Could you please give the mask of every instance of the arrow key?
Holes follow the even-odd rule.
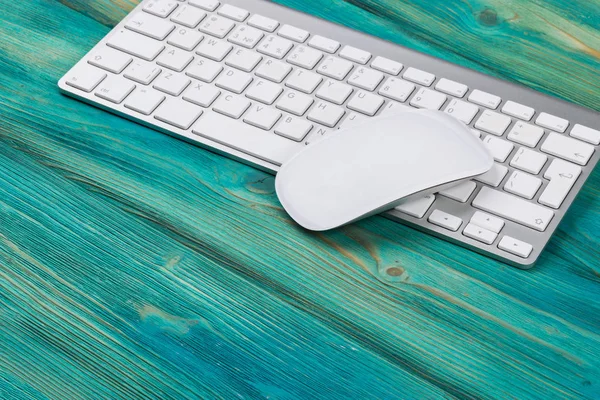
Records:
[[[435,209],[431,214],[428,219],[428,221],[434,224],[453,231],[457,231],[462,223],[461,219],[457,217],[439,210]]]
[[[498,248],[521,257],[526,258],[530,255],[533,249],[532,245],[528,243],[518,240],[509,236],[505,236],[499,241]]]
[[[496,233],[480,227],[472,223],[468,223],[462,233],[466,236],[487,244],[492,244],[497,237]]]
[[[505,222],[501,219],[480,211],[476,211],[470,220],[470,223],[495,233],[499,233],[504,226]]]

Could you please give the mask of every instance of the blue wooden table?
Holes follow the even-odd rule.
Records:
[[[377,216],[332,232],[316,234],[301,230],[285,215],[274,194],[272,176],[59,95],[55,82],[137,3],[132,0],[0,0],[0,297],[0,399],[262,398],[275,399],[435,399],[439,398],[600,399],[600,170],[593,174],[535,268],[524,272]],[[600,111],[600,5],[599,1],[397,0],[278,0],[285,4],[472,68],[524,84]]]

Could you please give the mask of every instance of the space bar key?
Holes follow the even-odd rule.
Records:
[[[192,128],[192,132],[196,134],[274,164],[281,165],[292,156],[302,149],[303,144],[295,142],[272,133],[246,124],[215,112],[207,111]]]

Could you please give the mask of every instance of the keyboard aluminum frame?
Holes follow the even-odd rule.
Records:
[[[542,111],[570,120],[569,130],[577,123],[600,130],[600,115],[594,111],[536,91],[519,84],[508,82],[428,55],[350,28],[265,0],[228,0],[224,3],[247,9],[252,14],[257,13],[306,30],[312,35],[316,34],[339,41],[342,45],[338,51],[346,44],[370,51],[374,56],[382,56],[403,63],[406,67],[414,67],[435,74],[436,80],[431,87],[442,77],[466,84],[470,88],[465,98],[476,88],[499,96],[503,99],[498,111],[506,101],[511,100],[534,108],[536,112],[532,120]],[[531,269],[600,158],[600,152],[597,145],[596,150],[587,165],[582,166],[582,173],[559,209],[554,211],[555,215],[544,232],[539,232],[505,219],[506,224],[492,245],[488,245],[465,236],[461,233],[476,209],[470,204],[483,185],[477,181],[477,187],[466,203],[460,203],[437,194],[435,201],[423,218],[418,219],[394,210],[383,213],[384,216],[523,269]],[[87,93],[67,85],[65,75],[57,82],[61,92],[77,99],[154,129],[245,163],[272,174],[277,173],[278,167],[265,161],[191,133],[191,129],[186,131],[128,109],[122,103],[118,105],[95,96],[93,92]],[[502,250],[497,247],[499,241],[505,234],[531,244],[533,248],[531,255],[525,259]],[[461,218],[463,222],[458,231],[453,232],[428,222],[427,218],[436,208]],[[126,22],[135,12],[140,11],[148,0],[144,0],[136,7],[80,60],[73,68],[86,63],[89,56],[104,45],[113,32],[123,28]],[[508,166],[514,150],[503,165],[508,167],[509,171],[497,189],[501,190],[515,168]],[[547,154],[548,160],[538,176],[542,176],[555,157]],[[548,183],[543,179],[543,185],[531,201],[535,203]],[[537,152],[550,131],[545,128],[545,134],[536,147]],[[512,122],[506,132],[510,131],[516,119],[512,117]],[[480,112],[470,125],[474,125]],[[449,96],[445,106],[453,97]],[[515,148],[521,146],[515,143]]]

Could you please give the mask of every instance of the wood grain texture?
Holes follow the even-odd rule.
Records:
[[[378,216],[323,235],[305,232],[291,222],[276,200],[271,176],[59,95],[55,82],[136,4],[132,1],[34,0],[15,2],[0,0],[0,177],[0,399],[261,398],[280,399],[337,398],[401,399],[476,398],[600,399],[600,171],[594,172],[534,270],[520,271]],[[558,1],[351,1],[316,2],[281,0],[285,4],[365,30],[378,36],[599,109],[599,3]]]

